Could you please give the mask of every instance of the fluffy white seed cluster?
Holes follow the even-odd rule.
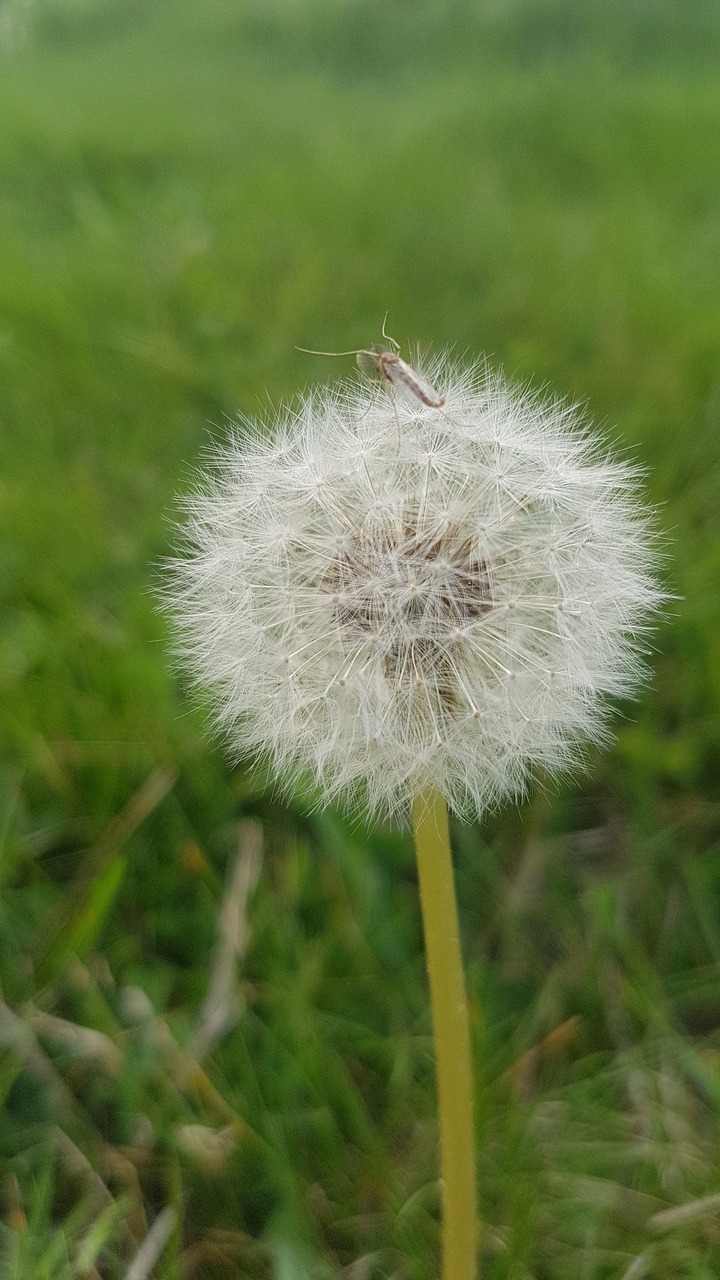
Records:
[[[514,389],[482,367],[460,369],[440,361],[427,374],[446,397],[443,409],[428,407],[401,390],[358,384],[314,392],[294,411],[285,411],[266,433],[247,423],[190,500],[187,545],[172,566],[168,594],[183,658],[197,681],[211,692],[216,719],[235,755],[267,757],[282,784],[310,780],[320,800],[359,802],[376,814],[398,813],[427,785],[437,787],[456,811],[474,815],[523,790],[534,771],[556,772],[578,763],[583,743],[606,738],[607,696],[632,694],[643,672],[639,644],[663,596],[655,581],[653,539],[634,468],[601,455],[574,409]]]

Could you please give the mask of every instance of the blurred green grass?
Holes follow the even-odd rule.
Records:
[[[487,353],[513,376],[584,401],[620,447],[649,466],[648,487],[668,536],[668,585],[679,597],[657,638],[655,686],[619,720],[618,745],[581,779],[475,828],[455,827],[458,882],[478,1060],[478,1152],[486,1232],[485,1275],[497,1279],[709,1280],[720,1268],[717,1141],[720,1092],[720,432],[720,88],[720,12],[714,2],[548,3],[255,2],[8,0],[0,14],[0,882],[2,1277],[121,1276],[157,1212],[171,1205],[177,1223],[154,1273],[158,1277],[431,1277],[436,1271],[437,1201],[432,1055],[411,850],[405,837],[280,805],[259,775],[227,768],[169,668],[154,584],[192,468],[237,412],[255,414],[313,381],[347,371],[296,352],[296,344],[343,349],[375,340],[383,317],[406,344]],[[239,967],[243,1012],[201,1065],[191,1053],[213,961],[226,873],[244,817],[263,823],[264,869],[249,904],[250,942]]]

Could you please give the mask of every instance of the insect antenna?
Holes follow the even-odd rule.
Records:
[[[381,330],[382,337],[393,346],[397,353],[400,349],[400,343],[385,331],[389,312],[386,311]]]
[[[346,351],[323,351],[304,348],[296,345],[295,349],[303,353],[314,354],[324,356],[343,356],[363,354],[372,355],[373,353],[366,349],[354,349]]]

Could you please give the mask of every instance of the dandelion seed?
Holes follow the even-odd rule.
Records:
[[[432,786],[461,814],[481,814],[502,800],[522,795],[535,771],[553,773],[579,764],[585,741],[602,742],[608,736],[609,697],[632,695],[643,675],[643,639],[664,596],[656,582],[652,523],[640,500],[638,471],[598,450],[576,410],[512,389],[499,375],[437,361],[429,373],[447,389],[443,414],[427,413],[437,403],[416,392],[421,378],[411,369],[413,400],[395,402],[370,385],[322,389],[280,418],[267,438],[251,427],[220,455],[217,475],[189,500],[188,553],[174,561],[166,594],[176,622],[178,650],[198,683],[210,690],[217,722],[235,756],[269,756],[276,776],[290,789],[300,778],[312,781],[320,801],[359,801],[376,814],[406,813],[415,795]]]

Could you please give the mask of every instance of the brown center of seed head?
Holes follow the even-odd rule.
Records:
[[[385,676],[397,684],[431,686],[448,710],[458,704],[454,656],[466,630],[494,606],[490,565],[478,549],[477,539],[457,528],[425,531],[409,521],[404,527],[381,526],[370,533],[363,532],[347,542],[334,558],[324,584],[333,594],[333,619],[347,653],[371,646]]]

